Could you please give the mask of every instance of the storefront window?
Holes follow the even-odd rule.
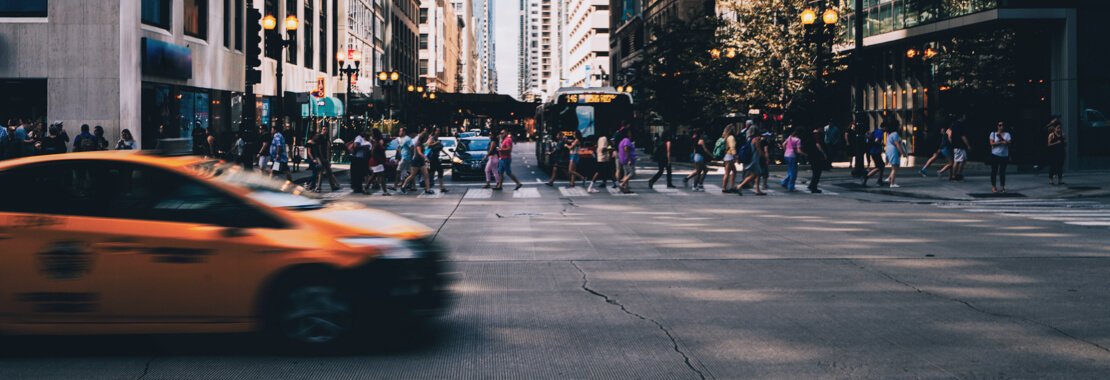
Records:
[[[47,17],[47,0],[0,0],[0,17]]]

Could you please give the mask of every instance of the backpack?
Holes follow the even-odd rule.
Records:
[[[721,158],[725,155],[727,148],[727,141],[725,137],[720,137],[716,142],[713,149],[712,154],[715,158]]]
[[[656,142],[653,148],[653,153],[652,157],[656,162],[666,159],[666,148],[665,143],[666,145],[667,140],[663,138],[659,138]]]
[[[745,165],[750,163],[753,151],[753,147],[750,141],[747,142],[739,148],[736,160],[740,163]]]
[[[93,151],[98,150],[96,138],[93,136],[88,137],[83,137],[78,145],[79,150],[83,152],[86,151]]]

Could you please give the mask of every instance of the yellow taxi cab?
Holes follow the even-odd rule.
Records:
[[[432,240],[434,231],[409,219],[354,203],[321,201],[301,193],[305,190],[288,182],[277,182],[232,165],[195,157],[163,157],[141,152],[88,152],[23,158],[0,163],[0,334],[159,334],[261,331],[297,347],[325,347],[347,341],[360,332],[372,331],[382,318],[435,316],[445,308],[447,293],[442,260],[444,253]]]

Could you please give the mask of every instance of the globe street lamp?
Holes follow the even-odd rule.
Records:
[[[344,101],[344,119],[347,125],[351,124],[349,120],[350,116],[350,99],[352,91],[353,80],[356,76],[360,69],[362,56],[360,51],[354,50],[348,50],[345,52],[337,52],[337,59],[340,67],[339,72],[347,76],[347,89]]]
[[[284,64],[282,55],[284,54],[286,48],[296,41],[296,36],[295,31],[297,30],[299,23],[295,15],[291,15],[286,18],[283,30],[294,33],[288,33],[288,38],[285,38],[284,33],[277,30],[277,23],[276,18],[272,15],[267,15],[263,20],[263,27],[265,30],[267,48],[274,48],[278,49],[277,53],[276,82],[276,90],[278,98],[278,106],[274,112],[275,117],[284,125],[284,114],[283,68]]]
[[[383,71],[377,73],[379,84],[385,92],[387,100],[387,106],[389,109],[389,118],[392,123],[393,118],[392,97],[393,88],[398,84],[396,83],[400,78],[400,74],[395,71],[389,72]]]

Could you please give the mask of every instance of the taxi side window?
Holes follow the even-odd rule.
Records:
[[[119,218],[216,225],[228,227],[251,228],[272,228],[273,220],[252,207],[213,187],[191,178],[154,167],[124,164],[111,166],[107,171],[112,195],[107,203],[109,217]]]
[[[6,171],[0,173],[0,182],[6,186],[0,186],[0,197],[11,202],[0,202],[0,211],[7,212],[99,217],[104,216],[103,198],[104,190],[100,168],[92,162],[84,161],[66,161],[30,165]]]

